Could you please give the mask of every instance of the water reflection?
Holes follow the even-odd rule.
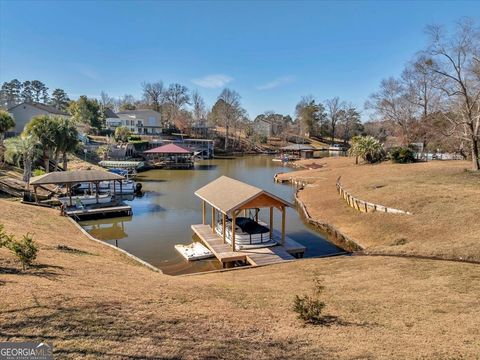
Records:
[[[128,235],[125,231],[125,223],[132,220],[132,216],[127,217],[115,218],[113,223],[99,223],[95,221],[86,221],[82,222],[83,227],[94,237],[104,240],[118,240],[123,239],[128,237]]]
[[[291,186],[274,183],[273,176],[278,172],[288,172],[292,169],[283,167],[281,163],[273,162],[269,156],[247,156],[233,159],[222,159],[206,160],[198,163],[194,170],[153,170],[142,173],[139,180],[143,185],[144,196],[127,202],[133,207],[133,216],[127,219],[121,218],[104,219],[80,223],[95,237],[115,243],[123,249],[162,269],[165,273],[176,274],[217,269],[222,266],[215,260],[206,260],[187,263],[174,249],[175,244],[187,244],[192,242],[192,234],[191,225],[201,223],[202,218],[200,201],[193,192],[223,174],[264,189],[291,202],[294,201],[294,190]],[[307,250],[304,256],[316,256],[337,253],[339,249],[327,241],[307,225],[303,221],[296,209],[287,209],[287,235],[306,246]],[[279,212],[274,212],[274,227],[278,228],[281,223],[281,216]],[[263,209],[259,215],[260,220],[268,221],[268,210]],[[202,168],[209,171],[197,171],[197,166]]]

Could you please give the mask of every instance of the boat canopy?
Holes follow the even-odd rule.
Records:
[[[111,181],[116,180],[120,181],[125,179],[123,176],[102,170],[79,170],[75,171],[52,172],[35,177],[31,178],[29,184],[34,186],[52,184],[71,184],[85,182],[92,182]]]
[[[136,169],[140,168],[144,166],[144,163],[140,161],[118,161],[108,160],[104,160],[99,162],[99,165],[106,168],[117,168],[132,169]]]
[[[274,207],[280,209],[293,206],[290,203],[266,191],[256,187],[225,176],[221,176],[215,180],[196,191],[195,195],[202,199],[210,205],[226,215],[231,214],[234,210],[268,207]]]
[[[315,148],[313,146],[304,144],[290,144],[292,145],[288,145],[281,148],[281,150],[286,151],[298,151],[311,150],[315,150]]]
[[[237,217],[242,210],[246,213],[248,209],[269,208],[269,238],[273,239],[273,209],[275,208],[281,211],[282,217],[281,244],[285,245],[285,235],[286,207],[292,207],[293,205],[286,201],[266,191],[256,187],[225,176],[221,176],[195,192],[196,196],[203,200],[202,207],[202,214],[203,224],[206,224],[206,202],[212,207],[211,226],[211,231],[215,234],[217,225],[215,220],[217,211],[222,212],[222,232],[223,242],[225,245],[227,238],[227,231],[226,227],[231,225],[231,239],[232,251],[236,251],[235,239],[236,233],[236,225]],[[258,210],[255,215],[255,222],[258,222]],[[226,218],[231,215],[231,222]]]
[[[167,144],[159,147],[148,150],[143,153],[147,154],[193,154],[193,151],[180,146],[175,144]]]

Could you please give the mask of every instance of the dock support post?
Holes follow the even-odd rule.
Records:
[[[235,236],[236,218],[236,211],[233,211],[232,216],[232,237],[231,235],[232,241],[232,250],[235,251]]]
[[[96,202],[98,205],[99,201],[99,183],[97,182],[95,182],[96,192]]]
[[[226,215],[224,214],[222,214],[222,224],[223,238],[223,242],[225,245],[226,241]]]
[[[71,184],[69,184],[67,185],[67,189],[69,196],[70,207],[71,205],[72,207],[72,191]]]
[[[270,235],[270,239],[273,239],[273,207],[270,207],[269,222]]]
[[[284,206],[282,206],[282,235],[281,242],[283,247],[285,244],[285,230],[286,214],[286,210]]]
[[[212,232],[215,233],[215,209],[212,205],[211,216],[211,222]]]
[[[205,225],[206,223],[206,202],[204,201],[202,201],[202,224]]]

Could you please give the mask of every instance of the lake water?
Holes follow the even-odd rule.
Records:
[[[173,275],[218,269],[222,266],[216,259],[188,262],[174,249],[174,244],[190,244],[194,238],[190,225],[202,223],[201,200],[194,195],[194,191],[220,176],[225,175],[264,189],[290,202],[294,202],[294,188],[289,185],[276,184],[273,179],[276,173],[292,171],[289,167],[284,167],[278,162],[273,162],[270,156],[246,156],[233,159],[221,159],[205,160],[197,162],[194,170],[152,170],[138,174],[137,181],[142,183],[144,195],[127,202],[133,209],[133,216],[79,222],[93,236],[113,244],[127,251],[161,269],[167,274]],[[287,210],[286,232],[288,236],[307,247],[304,257],[310,257],[333,254],[342,251],[329,242],[305,223],[294,207]],[[261,209],[259,219],[268,223],[269,209]],[[281,223],[281,213],[275,210],[274,227],[278,229]],[[207,212],[207,224],[210,212],[208,207]]]

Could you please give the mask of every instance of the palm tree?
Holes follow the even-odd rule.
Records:
[[[39,144],[36,138],[32,136],[23,136],[9,139],[5,141],[6,147],[6,158],[10,163],[14,163],[21,168],[23,163],[23,180],[28,183],[32,174],[32,165],[36,159],[40,157],[42,153],[39,147]]]
[[[357,136],[352,139],[352,145],[349,151],[349,156],[356,156],[356,164],[358,164],[358,158],[361,157],[369,163],[375,163],[383,160],[385,156],[385,151],[380,141],[371,136]]]
[[[56,132],[57,138],[56,159],[58,159],[58,154],[62,155],[63,168],[66,172],[67,168],[67,153],[75,151],[77,149],[79,141],[78,138],[78,132],[75,126],[71,120],[63,118],[58,118],[57,123],[58,127]]]
[[[3,163],[4,157],[4,147],[3,143],[4,135],[7,131],[15,126],[15,122],[11,115],[7,112],[2,110],[0,110],[0,163]]]
[[[45,172],[49,173],[49,163],[52,155],[56,147],[56,141],[58,137],[58,126],[57,122],[54,117],[49,116],[45,115],[41,115],[33,118],[26,126],[24,132],[24,136],[31,136],[37,139],[43,152],[43,156]]]

